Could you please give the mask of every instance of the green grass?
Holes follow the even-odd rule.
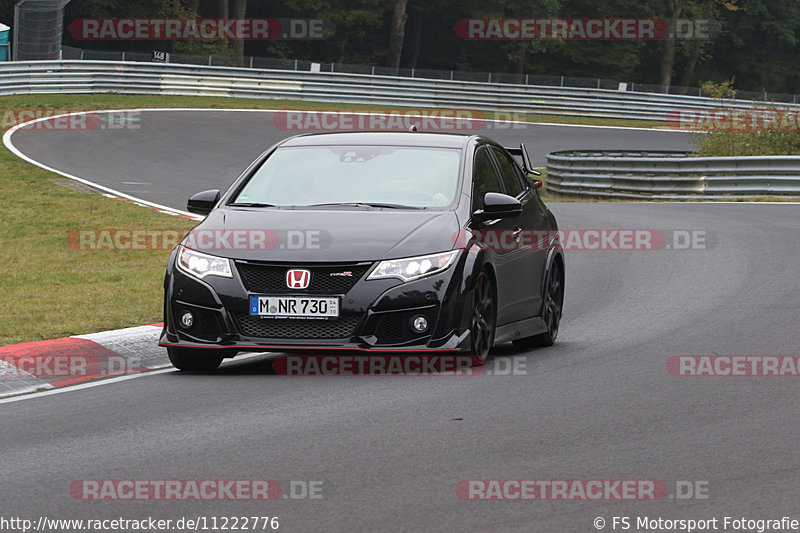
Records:
[[[161,321],[161,286],[169,251],[80,251],[68,246],[67,237],[71,230],[115,228],[188,231],[195,223],[190,220],[171,216],[97,194],[88,194],[55,183],[52,174],[23,162],[4,149],[0,153],[0,224],[3,228],[0,245],[3,304],[0,309],[0,344],[60,337]]]

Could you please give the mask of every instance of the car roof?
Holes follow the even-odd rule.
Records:
[[[417,146],[449,148],[463,148],[473,136],[453,133],[392,132],[351,132],[319,133],[300,135],[290,138],[283,142],[281,146],[292,146],[357,145]]]

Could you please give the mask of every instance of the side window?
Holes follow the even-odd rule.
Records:
[[[484,195],[488,192],[503,192],[501,184],[488,150],[485,146],[479,148],[476,152],[473,164],[473,211],[483,208]]]
[[[506,194],[516,197],[525,189],[516,163],[502,150],[493,147],[492,149],[495,155],[502,173],[502,177],[506,190]]]

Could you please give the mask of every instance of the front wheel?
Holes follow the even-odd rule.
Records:
[[[208,372],[218,368],[224,357],[217,355],[209,354],[209,350],[175,347],[170,347],[167,348],[169,359],[173,366],[180,370],[187,371]]]
[[[496,305],[492,283],[486,270],[482,270],[478,276],[473,294],[472,314],[470,326],[471,348],[474,363],[479,366],[485,363],[494,344],[496,316]]]
[[[547,273],[544,289],[541,317],[547,326],[547,331],[537,335],[514,341],[513,345],[520,348],[549,347],[555,343],[558,333],[563,306],[564,289],[562,268],[558,261],[554,261]]]

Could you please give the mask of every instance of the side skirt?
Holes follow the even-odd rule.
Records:
[[[529,337],[547,332],[547,326],[543,319],[537,316],[497,327],[495,335],[495,344],[503,342],[507,342]]]

